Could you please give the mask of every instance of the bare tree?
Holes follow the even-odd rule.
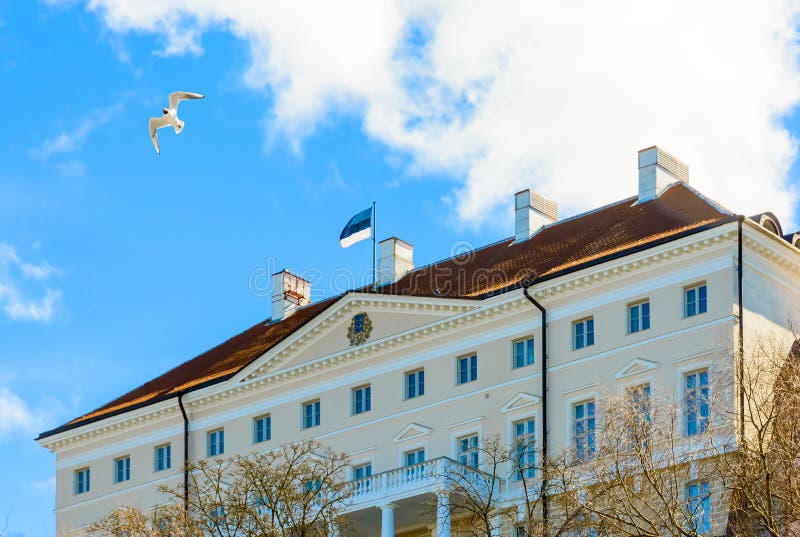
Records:
[[[447,509],[458,526],[459,533],[480,537],[496,536],[504,528],[517,528],[516,532],[532,537],[559,536],[574,532],[581,522],[579,506],[561,504],[559,510],[560,516],[545,524],[543,517],[543,476],[552,462],[542,459],[532,433],[518,436],[511,444],[503,442],[499,435],[487,437],[470,453],[472,459],[463,462],[449,461],[439,466],[437,474],[442,486],[442,492],[448,495]],[[566,474],[560,473],[561,479],[565,478]]]
[[[448,502],[443,506],[436,504],[436,509],[445,509],[450,517],[458,519],[460,532],[477,537],[486,537],[492,535],[502,527],[504,521],[513,518],[514,514],[508,510],[504,496],[504,476],[508,472],[511,460],[511,449],[501,441],[499,436],[492,436],[471,447],[465,464],[447,459],[442,459],[436,468],[435,475],[441,485],[440,494],[448,495]]]
[[[150,512],[145,512],[135,507],[119,507],[100,520],[89,526],[87,534],[93,537],[197,537],[203,534],[187,519],[185,510],[181,504],[170,504],[156,508]]]
[[[712,518],[712,497],[717,504],[725,503],[728,491],[724,488],[725,478],[718,474],[716,460],[725,454],[717,445],[728,446],[735,425],[721,409],[728,408],[734,399],[729,360],[687,376],[683,398],[678,399],[670,392],[657,393],[650,384],[628,387],[621,393],[606,394],[589,437],[551,462],[549,472],[555,477],[551,482],[553,497],[572,513],[573,531],[600,535],[652,537],[665,536],[697,537],[724,526],[724,515]]]
[[[800,340],[788,341],[770,334],[753,336],[741,363],[740,404],[730,412],[740,425],[736,450],[729,450],[723,444],[716,447],[726,454],[715,459],[715,472],[723,477],[732,497],[730,508],[730,534],[735,535],[766,535],[776,537],[797,537],[800,533],[800,406]]]
[[[169,535],[173,537],[335,537],[347,523],[345,511],[353,492],[352,486],[345,481],[349,460],[346,455],[322,446],[319,442],[310,440],[285,445],[273,451],[225,459],[203,460],[189,468],[188,513],[184,508],[184,486],[160,488],[167,498],[166,505],[147,513],[135,508],[117,509],[91,527],[91,535],[98,537],[159,537]]]

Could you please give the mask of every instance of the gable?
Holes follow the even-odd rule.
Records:
[[[393,437],[393,442],[397,443],[417,438],[428,435],[432,432],[432,428],[413,422],[405,427]]]
[[[629,362],[615,374],[615,378],[619,379],[632,376],[656,369],[658,367],[658,363],[639,358],[635,358]]]
[[[351,294],[343,298],[334,306],[303,328],[272,352],[260,358],[236,376],[241,379],[251,379],[271,373],[293,368],[320,358],[363,346],[367,346],[376,341],[414,330],[476,308],[480,305],[474,301],[453,299],[423,299],[416,297],[393,297]]]
[[[361,307],[353,310],[332,325],[305,348],[285,363],[282,367],[292,367],[315,359],[342,351],[429,324],[445,317],[441,314],[375,311],[375,308]],[[364,315],[369,332],[361,331],[359,335],[366,336],[362,343],[351,344],[350,336],[355,315]]]
[[[503,414],[527,407],[529,407],[539,403],[541,399],[540,397],[524,392],[518,393],[503,405],[500,410]]]

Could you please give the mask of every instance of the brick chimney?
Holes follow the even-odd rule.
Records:
[[[528,189],[515,193],[515,242],[525,241],[546,225],[554,223],[558,220],[558,204]]]
[[[657,146],[655,146],[638,151],[639,185],[638,202],[641,203],[657,197],[669,186],[677,182],[689,183],[689,173],[687,165]]]
[[[286,269],[272,275],[273,288],[272,293],[272,322],[276,322],[288,317],[299,307],[310,304],[311,283],[304,279],[291,273]]]
[[[405,274],[414,268],[413,259],[413,246],[406,242],[394,237],[381,241],[379,245],[378,276],[377,281],[379,285],[392,283],[398,280]]]

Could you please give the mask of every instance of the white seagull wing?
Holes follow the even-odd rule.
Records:
[[[161,128],[165,127],[171,124],[169,116],[166,114],[160,117],[150,118],[149,123],[149,130],[151,139],[154,147],[157,153],[160,154],[160,150],[158,142],[158,137],[157,130]]]
[[[204,95],[197,93],[187,92],[181,91],[177,91],[169,94],[169,109],[177,111],[178,106],[179,102],[183,100],[196,99],[203,99]]]

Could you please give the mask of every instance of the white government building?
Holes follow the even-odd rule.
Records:
[[[591,415],[603,393],[642,383],[673,391],[678,399],[689,381],[715,389],[708,367],[717,342],[746,340],[758,330],[784,330],[787,319],[799,317],[800,235],[785,235],[771,212],[748,218],[733,213],[689,187],[687,166],[655,146],[638,152],[638,195],[559,221],[556,204],[527,189],[515,195],[515,237],[415,270],[411,245],[394,237],[380,243],[378,290],[348,293],[310,304],[310,284],[285,271],[276,274],[271,317],[100,408],[39,436],[38,443],[56,454],[56,514],[58,530],[77,532],[122,504],[149,508],[164,501],[157,486],[181,483],[183,461],[266,450],[302,438],[313,438],[352,457],[352,479],[369,479],[349,508],[357,535],[449,535],[449,520],[431,520],[420,507],[441,489],[432,472],[408,472],[406,466],[427,467],[447,458],[471,464],[476,443],[491,434],[513,441],[517,435],[532,435],[553,453],[576,442],[576,422]],[[698,433],[709,416],[684,416],[684,436]],[[712,513],[709,534],[724,534],[725,513]],[[533,302],[522,291],[532,273],[537,276],[528,290]]]

